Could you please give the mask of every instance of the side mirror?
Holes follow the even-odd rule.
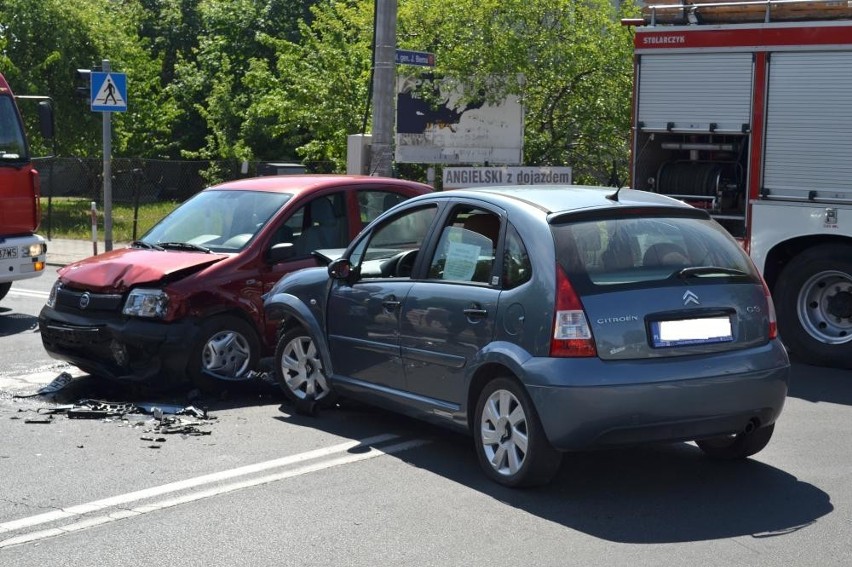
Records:
[[[352,267],[350,261],[346,258],[340,258],[330,263],[328,267],[328,274],[332,279],[347,280],[350,276]]]
[[[42,136],[49,141],[55,137],[54,120],[54,115],[51,101],[40,101],[38,105],[38,112],[40,125],[40,129]]]
[[[273,264],[288,260],[294,257],[296,251],[293,243],[289,242],[281,243],[273,245],[267,254],[267,261]]]

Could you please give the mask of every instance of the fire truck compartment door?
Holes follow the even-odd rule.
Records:
[[[771,54],[769,66],[766,124],[764,186],[770,197],[829,199],[852,199],[852,83],[852,51],[833,51],[776,52]]]
[[[711,131],[711,124],[715,124],[715,132],[742,133],[743,124],[750,124],[753,66],[752,53],[653,53],[641,55],[639,64],[638,119],[643,131],[661,131],[670,130],[701,133]]]

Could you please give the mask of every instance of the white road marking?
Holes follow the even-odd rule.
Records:
[[[356,462],[402,451],[429,443],[423,439],[413,439],[382,448],[369,447],[368,451],[327,459],[270,475],[245,480],[198,492],[194,492],[127,510],[119,510],[97,517],[87,518],[62,526],[24,534],[0,541],[0,549],[85,529],[96,526],[235,491],[302,475],[337,466]],[[33,527],[58,520],[69,519],[124,504],[238,477],[345,452],[356,447],[373,445],[397,439],[399,435],[385,434],[361,440],[355,440],[325,448],[185,480],[58,510],[0,524],[0,534]]]
[[[40,299],[47,299],[49,295],[49,292],[31,290],[16,288],[10,288],[9,295],[12,296],[19,296],[35,298]]]

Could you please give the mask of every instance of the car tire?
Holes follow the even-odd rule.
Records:
[[[282,334],[276,346],[274,360],[274,369],[276,378],[284,394],[300,413],[313,414],[317,407],[328,407],[336,402],[336,395],[328,380],[316,342],[307,330],[301,327],[296,327]]]
[[[759,452],[769,443],[774,431],[774,423],[747,433],[699,440],[695,441],[699,448],[709,457],[719,460],[738,460],[747,458]]]
[[[493,380],[486,385],[478,397],[473,425],[475,445],[479,462],[486,475],[497,483],[511,487],[526,487],[542,485],[549,483],[558,471],[562,460],[562,454],[552,447],[546,436],[532,401],[520,383],[510,377],[501,377]]]
[[[228,382],[240,382],[250,379],[253,370],[257,368],[260,350],[260,340],[252,325],[238,317],[230,315],[220,315],[203,322],[198,338],[193,346],[188,364],[187,373],[194,384],[204,391],[218,391]]]
[[[852,246],[829,244],[812,248],[794,257],[781,272],[774,290],[774,300],[776,304],[779,332],[782,340],[799,361],[809,364],[842,368],[852,368],[852,259]]]
[[[11,282],[6,282],[8,283],[0,283],[0,300],[2,300],[6,296],[9,291],[11,287]]]

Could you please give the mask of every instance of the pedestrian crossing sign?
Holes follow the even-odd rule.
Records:
[[[127,85],[125,73],[102,72],[92,72],[90,89],[91,107],[91,111],[112,112],[122,112],[127,110]]]

